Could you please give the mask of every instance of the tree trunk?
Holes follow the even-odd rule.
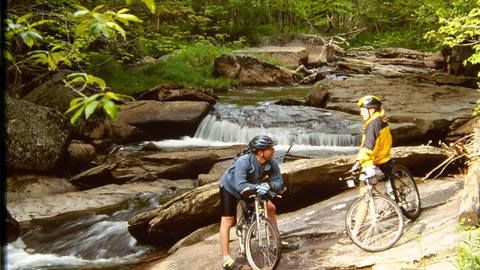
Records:
[[[468,174],[466,175],[464,187],[461,200],[460,214],[458,220],[465,225],[470,226],[479,226],[480,208],[480,160],[478,156],[480,153],[480,127],[476,127],[474,133],[475,133],[474,138],[473,144],[469,153],[472,158]]]

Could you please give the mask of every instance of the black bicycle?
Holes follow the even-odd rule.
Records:
[[[249,199],[254,201],[249,203],[244,200],[240,200],[237,205],[236,228],[236,232],[238,239],[241,253],[246,257],[249,264],[254,270],[271,270],[275,269],[280,261],[281,255],[281,245],[280,234],[276,226],[269,220],[267,212],[267,206],[268,198],[282,197],[270,190],[264,197],[257,194],[254,190],[252,195],[242,194]]]

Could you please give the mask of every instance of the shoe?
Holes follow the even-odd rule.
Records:
[[[228,270],[237,270],[241,268],[241,265],[236,262],[235,260],[231,259],[229,260],[224,264],[222,265],[223,269]]]
[[[297,243],[290,242],[286,241],[281,241],[281,249],[285,251],[290,250],[295,250],[299,248],[299,244]]]

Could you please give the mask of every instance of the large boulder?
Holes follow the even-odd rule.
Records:
[[[214,76],[220,77],[226,77],[235,80],[237,80],[240,85],[260,85],[258,86],[267,85],[291,85],[299,81],[299,76],[294,72],[283,67],[277,66],[261,60],[255,57],[246,55],[228,54],[223,54],[215,59],[214,68]]]
[[[88,124],[82,129],[82,133],[88,138],[92,140],[103,140],[108,139],[118,143],[124,143],[137,142],[147,140],[159,140],[169,138],[177,138],[181,136],[193,136],[199,124],[203,118],[210,111],[211,106],[208,102],[200,101],[175,101],[163,102],[152,100],[142,100],[128,103],[119,107],[118,118],[114,121],[108,119],[94,124]]]
[[[171,138],[188,135],[192,137],[198,125],[203,118],[211,110],[211,105],[206,102],[180,101],[165,102],[149,101],[137,101],[121,106],[117,122],[130,125],[142,130],[149,138],[156,139]]]
[[[187,192],[154,210],[140,214],[129,220],[129,232],[140,242],[167,246],[184,236],[205,225],[218,221],[220,213],[220,203],[218,182],[213,182]],[[293,204],[300,205],[310,200],[328,197],[339,192],[345,184],[338,179],[353,166],[354,156],[337,158],[301,160],[280,164],[284,185],[288,188],[281,201],[275,203],[280,207],[287,206],[291,208]],[[448,154],[438,148],[428,147],[420,147],[416,148],[395,148],[392,155],[398,163],[405,164],[416,174],[430,170],[447,158]]]
[[[21,170],[25,170],[43,172],[51,171],[57,166],[64,156],[70,139],[71,129],[67,118],[56,110],[42,106],[37,105],[27,101],[7,97],[6,102],[6,162],[9,173]]]
[[[235,51],[235,53],[251,55],[258,57],[266,57],[270,59],[278,61],[281,65],[294,70],[298,66],[306,64],[309,57],[307,50],[303,47],[288,47],[268,46],[263,47],[259,47],[247,48]]]
[[[68,110],[70,102],[73,98],[79,97],[79,95],[66,86],[63,81],[67,75],[68,72],[60,72],[53,75],[50,80],[49,80],[35,88],[29,93],[22,98],[23,99],[31,102],[36,104],[48,107],[53,108],[63,113]]]

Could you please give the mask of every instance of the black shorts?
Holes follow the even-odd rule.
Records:
[[[224,188],[220,187],[221,211],[221,216],[225,216],[234,217],[236,216],[237,201],[238,201],[236,197],[234,196]]]

